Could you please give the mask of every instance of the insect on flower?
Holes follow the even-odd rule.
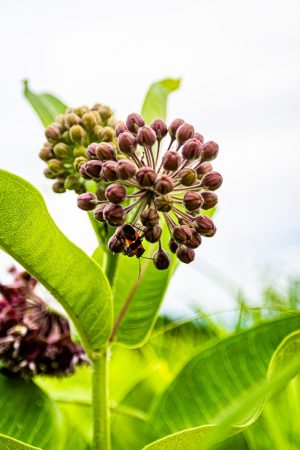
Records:
[[[141,236],[137,230],[135,230],[133,226],[129,224],[126,224],[123,228],[123,232],[125,239],[126,246],[123,252],[124,255],[131,257],[135,256],[138,258],[142,257],[145,251],[145,248],[143,247],[142,240],[143,236]]]

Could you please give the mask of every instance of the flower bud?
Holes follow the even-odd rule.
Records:
[[[87,162],[87,159],[84,157],[77,157],[74,161],[73,166],[76,171],[79,171],[81,166]]]
[[[121,134],[126,131],[128,131],[126,126],[124,122],[119,122],[116,124],[115,131],[117,137]]]
[[[170,150],[164,154],[164,155],[162,159],[162,164],[165,170],[176,171],[179,167],[181,163],[182,159],[178,152]]]
[[[211,163],[209,162],[204,162],[200,164],[196,169],[198,179],[201,179],[203,176],[204,175],[209,172],[213,170]]]
[[[147,166],[145,166],[143,167],[137,171],[136,175],[135,175],[138,182],[141,187],[148,187],[153,185],[155,181],[156,177],[156,172],[151,168]]]
[[[73,156],[76,157],[86,157],[86,147],[85,147],[82,145],[75,145],[74,149],[73,150]]]
[[[167,175],[161,175],[156,178],[154,186],[155,190],[161,194],[165,195],[166,194],[170,193],[173,189],[174,188],[174,184],[172,178]]]
[[[114,204],[109,204],[104,207],[103,215],[105,220],[109,225],[114,226],[118,226],[123,224],[126,216],[124,208],[122,206]]]
[[[185,123],[183,119],[178,118],[174,120],[173,120],[169,127],[169,133],[172,139],[175,139],[176,134],[179,127]]]
[[[64,165],[62,161],[58,159],[52,159],[48,161],[48,167],[50,171],[53,175],[57,175],[61,174],[64,170]]]
[[[218,198],[216,194],[214,192],[208,191],[204,191],[206,192],[202,192],[201,194],[204,200],[204,202],[202,206],[202,209],[207,210],[212,208],[215,207],[218,202]]]
[[[153,256],[153,260],[155,267],[159,270],[165,270],[169,267],[170,263],[170,257],[168,253],[162,249],[160,249],[154,253]]]
[[[74,190],[80,186],[80,175],[78,174],[73,174],[66,177],[64,184],[65,188],[69,190]]]
[[[155,209],[154,208],[150,208],[143,211],[142,212],[140,216],[141,223],[146,227],[154,227],[154,226],[159,224],[159,215]]]
[[[115,235],[114,235],[109,239],[108,246],[109,250],[114,253],[122,253],[124,250],[126,246],[126,245],[125,241],[120,239]]]
[[[81,117],[90,110],[89,109],[86,105],[84,105],[76,108],[75,109],[74,107],[72,112],[76,114],[80,117]]]
[[[45,135],[48,140],[52,142],[54,142],[58,140],[60,135],[60,127],[56,124],[51,124],[53,125],[49,125],[45,130]]]
[[[102,128],[102,129],[99,133],[99,139],[103,142],[108,142],[112,141],[112,140],[114,136],[114,131],[110,126],[106,126]]]
[[[162,229],[159,225],[155,225],[155,226],[147,228],[148,227],[144,228],[144,234],[145,238],[148,242],[153,243],[158,242],[162,234]]]
[[[85,193],[86,190],[85,185],[84,183],[80,183],[74,190],[76,194],[80,195],[84,193]]]
[[[194,127],[191,125],[187,123],[183,123],[178,129],[176,133],[176,138],[178,142],[180,145],[187,141],[189,139],[194,137]]]
[[[137,141],[135,136],[131,133],[127,131],[125,131],[118,136],[118,144],[120,151],[124,153],[125,154],[130,154],[135,152],[137,145]]]
[[[192,233],[188,225],[179,225],[174,228],[172,235],[173,239],[179,244],[184,244],[189,240],[192,238]]]
[[[103,200],[105,201],[106,200],[105,193],[105,188],[104,190],[101,186],[99,187],[98,187],[95,194],[98,200],[103,201]]]
[[[204,202],[204,200],[201,194],[197,192],[193,191],[189,191],[187,192],[186,192],[183,198],[184,205],[185,207],[188,211],[194,211],[201,207]]]
[[[94,211],[93,210],[93,215],[96,221],[102,222],[104,223],[107,221],[104,218],[104,208],[108,205],[98,205]]]
[[[199,134],[200,133],[195,133],[194,136],[195,140],[196,139],[202,144],[204,143],[204,139],[203,135]]]
[[[176,255],[180,261],[186,264],[188,264],[193,261],[195,257],[195,253],[193,249],[187,247],[182,245],[180,245],[177,250],[176,253]]]
[[[151,127],[154,131],[156,135],[156,139],[159,141],[164,138],[167,134],[168,130],[167,126],[164,121],[160,119],[157,119],[152,122]]]
[[[137,141],[141,146],[148,147],[152,147],[156,141],[156,135],[154,131],[151,127],[146,126],[142,126],[144,127],[139,128],[137,134]]]
[[[40,150],[39,155],[40,159],[46,162],[54,157],[53,148],[49,146],[45,146]]]
[[[116,171],[118,178],[122,180],[126,180],[132,178],[135,174],[137,170],[135,165],[128,160],[126,159],[122,159],[124,160],[120,160],[117,162]]]
[[[64,184],[64,180],[59,180],[55,182],[52,186],[52,188],[53,192],[58,193],[64,193],[66,190]]]
[[[56,157],[60,159],[66,158],[71,155],[71,149],[67,144],[60,142],[54,146],[53,151]]]
[[[194,229],[191,229],[192,236],[191,239],[187,240],[185,244],[186,247],[194,249],[199,247],[201,244],[201,237],[199,233]]]
[[[101,134],[103,130],[103,126],[99,125],[97,125],[92,129],[91,133],[93,138],[95,138],[92,140],[95,140],[99,142],[100,140],[101,142]]]
[[[110,181],[116,181],[118,178],[117,171],[116,173],[117,163],[114,161],[105,161],[102,166],[102,170],[101,174],[105,180]]]
[[[79,116],[76,113],[72,112],[70,113],[65,115],[64,118],[64,124],[65,128],[70,129],[72,126],[77,125],[79,124],[81,120]]]
[[[99,113],[103,121],[107,121],[112,115],[112,111],[110,107],[104,105],[99,108]]]
[[[173,201],[171,197],[167,195],[165,196],[160,196],[155,198],[154,201],[155,206],[158,211],[164,212],[168,212],[172,209],[173,205]]]
[[[91,161],[87,161],[84,165],[84,170],[86,174],[87,175],[92,178],[99,179],[100,179],[101,176],[102,164],[100,161],[96,160],[89,160]]]
[[[208,141],[202,145],[201,156],[202,160],[205,161],[210,161],[216,158],[218,154],[219,148],[218,144],[212,141]]]
[[[201,235],[207,237],[213,237],[216,232],[216,228],[214,223],[210,217],[206,216],[197,216],[196,218],[195,216],[194,226],[197,232]]]
[[[172,253],[176,253],[177,247],[178,249],[178,244],[173,240],[175,239],[170,239],[169,242],[169,247]]]
[[[51,172],[48,167],[44,169],[44,176],[49,179],[53,179],[52,180],[56,178],[56,175]]]
[[[79,125],[74,125],[70,128],[69,132],[71,140],[75,143],[81,143],[83,140],[86,134],[85,130]]]
[[[101,104],[97,102],[97,103],[94,104],[91,109],[93,111],[99,111],[100,107],[101,109],[102,104]]]
[[[189,168],[185,168],[181,170],[180,170],[179,174],[180,182],[182,185],[187,186],[191,186],[196,183],[197,178],[197,174],[195,170],[196,169]]]
[[[200,155],[201,149],[201,142],[194,138],[186,141],[182,148],[182,155],[184,159],[189,160],[198,159]]]
[[[86,156],[90,159],[98,159],[96,155],[96,148],[97,148],[99,144],[97,143],[91,143],[86,149]]]
[[[86,130],[92,130],[97,124],[97,119],[95,114],[93,113],[95,112],[89,111],[91,112],[86,112],[82,117],[82,124]]]
[[[136,113],[129,114],[126,120],[126,125],[129,131],[136,134],[139,128],[144,126],[145,124],[144,120],[141,115],[140,115]]]
[[[96,147],[95,151],[96,155],[100,160],[104,161],[108,160],[112,160],[116,159],[116,151],[114,147],[111,143],[103,142]]]
[[[117,184],[111,184],[106,188],[105,193],[106,198],[112,203],[116,204],[120,203],[126,198],[127,194],[126,188],[124,186]]]
[[[73,145],[73,143],[70,137],[69,132],[67,129],[66,131],[65,131],[60,135],[59,140],[69,145],[69,144]]]
[[[209,189],[213,191],[217,189],[222,185],[223,179],[220,173],[219,173],[215,171],[211,171],[205,175],[202,181],[201,186],[206,189]]]
[[[91,192],[87,192],[82,194],[77,197],[77,206],[81,209],[85,211],[90,211],[96,208],[97,199],[96,196],[92,193]]]

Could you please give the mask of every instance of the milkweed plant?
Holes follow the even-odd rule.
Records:
[[[44,165],[44,175],[52,185],[53,193],[62,195],[67,191],[74,191],[74,205],[89,217],[98,245],[90,258],[61,232],[50,216],[41,194],[28,181],[1,169],[0,184],[1,248],[12,256],[23,268],[9,268],[10,282],[0,284],[0,400],[3,417],[0,421],[0,448],[16,449],[119,450],[190,450],[214,448],[244,448],[245,429],[257,419],[266,398],[286,384],[298,369],[300,316],[296,314],[264,323],[227,338],[215,326],[204,333],[202,326],[193,328],[197,340],[184,337],[176,343],[161,330],[172,329],[172,322],[163,326],[157,323],[159,308],[171,278],[179,263],[188,264],[202,257],[201,241],[215,236],[216,226],[212,217],[218,202],[216,191],[222,184],[222,175],[212,167],[220,148],[212,138],[206,139],[198,128],[181,118],[166,121],[167,97],[180,86],[180,80],[164,79],[152,85],[146,95],[141,112],[129,112],[121,121],[109,106],[97,102],[91,106],[69,107],[49,93],[36,94],[24,82],[24,94],[43,124],[45,138],[38,155]],[[262,341],[264,348],[263,356],[258,346]]]

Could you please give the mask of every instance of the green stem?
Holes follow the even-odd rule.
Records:
[[[92,396],[93,418],[93,450],[111,450],[110,414],[109,401],[109,392],[108,365],[109,367],[108,356],[109,350],[107,347],[103,352],[95,357],[92,362]]]
[[[120,255],[116,254],[113,253],[109,251],[105,254],[105,272],[108,279],[112,288],[113,284],[113,282],[117,267],[118,257]]]

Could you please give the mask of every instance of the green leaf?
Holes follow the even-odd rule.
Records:
[[[14,439],[3,435],[0,435],[0,450],[42,450],[35,447],[31,446]]]
[[[24,80],[24,90],[23,92],[25,97],[29,102],[36,112],[40,119],[43,125],[46,127],[54,122],[55,118],[60,114],[64,114],[66,110],[67,106],[60,100],[51,94],[47,93],[37,94],[30,90],[27,80]]]
[[[0,169],[0,245],[8,253],[14,257],[17,261],[46,287],[67,311],[76,326],[86,350],[89,354],[100,349],[106,342],[110,334],[112,322],[112,305],[110,287],[106,277],[100,267],[80,249],[65,237],[55,224],[48,212],[44,201],[41,195],[31,184],[19,177]]]
[[[286,343],[282,344],[273,356],[275,350],[285,336],[300,327],[300,315],[295,315],[264,324],[245,332],[230,337],[208,347],[190,359],[159,398],[151,413],[150,426],[156,430],[156,437],[170,435],[146,447],[147,450],[158,450],[162,448],[168,450],[180,448],[198,449],[201,441],[201,450],[220,441],[222,433],[228,435],[228,428],[232,425],[242,426],[256,419],[261,410],[265,394],[272,390],[282,387],[299,369],[299,358],[300,342],[299,333],[294,340],[293,360],[294,366],[288,366],[287,372],[283,371],[276,373],[276,381],[271,385],[267,383],[267,378],[274,377],[274,371],[278,372],[278,365],[283,353],[285,353],[285,362],[289,359],[286,348]],[[220,428],[215,427],[212,433],[208,433],[208,424],[220,423]],[[188,442],[197,442],[197,446],[182,445],[186,438]],[[233,427],[232,433],[242,430],[237,427]],[[291,342],[287,340],[289,350]],[[207,438],[205,446],[203,437]]]
[[[154,83],[150,87],[145,97],[141,113],[143,117],[148,124],[152,122],[154,119],[159,118],[166,120],[167,106],[168,95],[173,91],[177,90],[180,86],[181,80],[179,79],[175,79],[167,78]]]

